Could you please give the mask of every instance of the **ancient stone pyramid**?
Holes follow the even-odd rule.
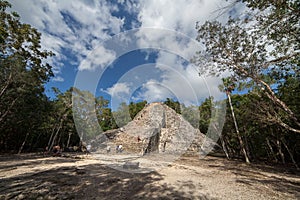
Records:
[[[122,144],[125,152],[137,154],[155,153],[184,154],[195,154],[200,150],[204,140],[205,140],[205,135],[201,133],[198,129],[196,129],[180,115],[178,114],[172,109],[162,103],[151,103],[138,113],[133,120],[126,125],[120,128],[103,132],[107,139],[106,144],[113,147],[117,145]]]

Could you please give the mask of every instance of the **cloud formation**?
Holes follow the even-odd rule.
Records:
[[[117,98],[122,98],[122,95],[128,95],[130,92],[130,85],[127,83],[119,83],[121,82],[114,84],[112,87],[108,88],[105,90],[103,90],[112,96],[119,97]]]
[[[36,0],[24,1],[12,0],[13,9],[19,13],[23,22],[28,23],[39,30],[42,34],[42,47],[52,51],[57,55],[50,60],[50,62],[54,67],[54,71],[56,74],[60,73],[64,62],[69,61],[65,54],[66,51],[70,52],[74,57],[72,61],[76,61],[77,65],[95,48],[99,47],[99,43],[111,37],[111,35],[119,33],[122,29],[125,20],[111,14],[118,9],[116,5],[111,4],[106,1],[62,1],[56,0],[52,1],[42,0]],[[108,54],[104,49],[104,51],[108,57],[104,59],[104,63],[111,58],[111,54]],[[79,69],[87,69],[87,64],[84,68],[82,65]]]
[[[194,54],[202,48],[195,40],[197,33],[195,26],[197,22],[202,23],[208,20],[216,18],[220,12],[220,8],[224,7],[229,3],[222,0],[179,0],[175,1],[169,0],[119,0],[114,2],[89,0],[81,1],[65,1],[55,0],[51,1],[41,0],[29,0],[25,1],[11,0],[13,7],[21,16],[23,22],[28,23],[37,28],[42,34],[42,47],[52,51],[57,55],[48,61],[53,65],[56,76],[52,81],[63,81],[62,67],[73,66],[79,71],[94,71],[99,68],[104,69],[119,57],[118,53],[102,44],[122,31],[132,28],[142,28],[134,32],[134,37],[125,37],[119,40],[124,47],[133,39],[136,40],[136,48],[153,48],[159,52],[153,68],[153,72],[147,70],[148,76],[145,76],[145,71],[137,71],[127,79],[120,80],[109,88],[101,88],[112,96],[125,96],[129,99],[136,90],[136,85],[141,88],[135,98],[145,99],[149,101],[157,101],[173,95],[186,104],[192,104],[209,95],[221,96],[217,88],[220,83],[219,78],[199,77],[197,68],[188,62]],[[165,31],[152,31],[146,27],[158,28]],[[134,78],[143,77],[143,81],[134,82]],[[225,20],[229,14],[225,12],[221,20]],[[170,34],[171,30],[176,34]]]

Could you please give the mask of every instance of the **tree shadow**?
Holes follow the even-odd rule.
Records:
[[[247,177],[243,178],[239,178],[236,180],[238,183],[242,183],[247,185],[251,185],[254,183],[260,183],[263,185],[271,186],[271,188],[282,193],[287,193],[291,194],[295,196],[295,199],[300,199],[300,182],[289,180],[288,180],[284,178],[280,178],[275,176],[271,176],[266,179],[262,178],[251,178]],[[241,176],[240,172],[239,174],[238,172],[237,175]]]
[[[0,162],[0,170],[3,171],[9,171],[17,168],[23,166],[37,165],[44,164],[49,164],[68,163],[66,162],[73,163],[77,161],[75,160],[68,159],[70,160],[68,160],[52,157],[46,156],[48,157],[48,159],[44,159],[47,157],[39,155],[33,155],[35,154],[28,156],[29,155],[25,156],[14,155],[9,157],[10,156],[2,156]]]
[[[203,199],[208,200],[213,198],[203,195],[198,195],[195,187],[192,182],[181,183],[182,188],[176,189],[175,187],[165,184],[156,183],[164,178],[162,175],[154,171],[147,173],[129,173],[113,169],[105,165],[99,164],[92,164],[77,166],[76,165],[58,167],[43,171],[28,173],[8,178],[3,178],[0,183],[0,199],[102,199],[175,199]],[[69,159],[65,159],[65,163],[69,162]],[[187,190],[183,187],[190,188]],[[59,158],[59,162],[63,162]]]
[[[0,154],[0,162],[6,162],[18,160],[22,160],[23,161],[28,160],[35,159],[43,157],[42,154],[33,153],[23,154],[10,154],[6,153],[8,154]]]
[[[215,168],[223,171],[230,172],[236,175],[236,182],[244,184],[249,186],[260,185],[264,185],[276,191],[283,193],[288,193],[294,195],[296,199],[300,199],[300,175],[298,170],[292,167],[280,166],[273,166],[257,163],[247,164],[243,162],[238,160],[230,161],[224,159],[215,164],[208,164],[208,167]]]

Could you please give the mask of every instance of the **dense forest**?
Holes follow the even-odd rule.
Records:
[[[199,52],[192,61],[209,74],[217,75],[229,71],[231,76],[223,79],[223,84],[220,88],[227,96],[227,110],[225,118],[225,124],[219,142],[228,158],[241,158],[247,162],[260,161],[297,165],[300,161],[300,111],[299,32],[300,5],[299,1],[258,1],[242,0],[254,12],[239,18],[231,19],[225,24],[215,21],[211,21],[201,25],[197,25],[198,35],[197,40],[206,46],[206,52]],[[6,11],[11,5],[5,1],[0,1],[0,94],[0,151],[17,153],[34,151],[38,149],[58,145],[65,147],[82,145],[83,137],[93,137],[104,131],[117,128],[124,125],[138,113],[146,105],[148,101],[122,103],[117,111],[112,111],[109,107],[110,102],[102,97],[95,97],[92,93],[73,88],[63,92],[56,88],[52,88],[57,97],[51,99],[45,95],[45,85],[53,75],[52,68],[47,62],[47,58],[55,55],[49,51],[42,50],[41,43],[41,34],[28,24],[21,23],[17,13]],[[186,106],[179,102],[169,98],[164,103],[182,115],[195,127],[205,134],[208,130],[212,114],[218,102],[211,97],[207,97],[199,106]],[[87,119],[91,111],[96,112],[98,127],[89,126],[85,127],[87,123],[75,125],[73,116],[74,112],[83,112],[75,116],[83,116],[82,120]],[[92,102],[93,108],[85,108],[87,99]],[[218,67],[211,69],[208,63],[217,63]],[[263,12],[268,10],[265,15],[255,15],[255,12]],[[127,115],[122,115],[125,110],[129,110],[130,119]],[[273,46],[272,50],[267,51],[267,46]],[[118,123],[114,120],[118,115]],[[195,113],[196,117],[190,114]]]

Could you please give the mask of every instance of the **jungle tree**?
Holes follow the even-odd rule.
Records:
[[[0,87],[0,142],[4,149],[16,149],[19,145],[19,152],[22,151],[27,141],[33,134],[37,134],[38,127],[41,122],[44,104],[47,100],[44,94],[44,85],[53,74],[50,65],[45,61],[48,57],[53,55],[51,52],[42,50],[40,43],[41,39],[41,34],[34,28],[27,24],[21,23],[19,15],[14,12],[10,13],[6,10],[12,5],[6,1],[1,0],[0,3]]]
[[[231,18],[224,24],[217,21],[208,21],[203,24],[197,24],[196,28],[198,32],[197,40],[203,43],[207,49],[198,53],[193,61],[198,65],[200,69],[212,75],[220,75],[224,72],[228,72],[233,76],[235,81],[239,83],[246,83],[261,90],[274,104],[278,110],[282,114],[274,116],[270,119],[265,119],[274,121],[279,125],[292,132],[300,133],[300,123],[293,109],[276,93],[276,85],[286,80],[286,76],[295,76],[299,75],[299,38],[300,32],[299,21],[300,5],[299,1],[287,0],[289,1],[275,1],[269,0],[265,1],[253,0],[243,0],[249,8],[249,12],[245,13],[239,18]]]

